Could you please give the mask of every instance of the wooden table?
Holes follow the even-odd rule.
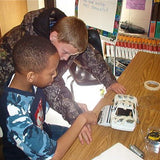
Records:
[[[160,127],[160,91],[151,91],[144,88],[144,82],[148,80],[152,80],[160,82],[160,55],[153,54],[149,53],[139,52],[131,62],[126,69],[121,75],[117,81],[125,86],[127,90],[127,94],[129,94],[137,97],[138,101],[138,110],[140,123],[138,124],[133,132],[121,131],[113,129],[109,127],[105,127],[97,125],[92,125],[93,142],[87,146],[87,144],[81,145],[77,137],[76,140],[68,151],[63,158],[63,160],[90,160],[109,148],[116,143],[120,142],[127,147],[130,145],[135,145],[141,149],[145,154],[145,160],[148,160],[147,157],[152,155],[149,160],[156,160],[160,159],[160,154],[151,154],[147,152],[145,145],[144,134],[148,127]],[[108,104],[111,104],[115,94],[110,90],[100,101],[96,106],[94,110],[98,115],[102,107]]]

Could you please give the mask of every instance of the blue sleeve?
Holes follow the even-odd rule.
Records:
[[[9,131],[8,134],[9,141],[14,144],[19,148],[30,158],[34,160],[35,159],[51,159],[53,156],[56,149],[56,147],[57,143],[48,137],[48,134],[34,124],[30,117],[30,107],[32,103],[33,99],[33,97],[27,97],[16,94],[15,95],[13,100],[13,92],[12,94],[12,98],[8,97],[8,101],[7,108],[9,115],[7,119],[7,126]]]

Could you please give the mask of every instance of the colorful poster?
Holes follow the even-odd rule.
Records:
[[[129,9],[134,9],[141,10],[145,10],[145,6],[146,0],[126,0],[126,8]]]

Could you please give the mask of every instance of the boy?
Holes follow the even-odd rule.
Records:
[[[3,139],[4,155],[6,160],[10,160],[47,159],[57,160],[61,159],[78,135],[84,125],[90,123],[96,123],[97,119],[95,113],[91,112],[85,112],[79,115],[75,121],[69,129],[65,127],[57,126],[44,123],[45,117],[45,113],[48,111],[49,107],[42,89],[43,88],[52,84],[55,77],[57,73],[56,71],[59,61],[59,56],[55,47],[51,44],[49,40],[38,36],[28,36],[22,38],[15,46],[13,50],[13,60],[15,71],[12,77],[7,84],[0,100],[0,124],[2,128],[3,132]]]
[[[56,8],[52,8],[46,9],[41,9],[29,12],[25,15],[23,20],[21,24],[10,31],[1,39],[0,44],[0,55],[2,55],[1,61],[0,74],[0,85],[1,87],[8,76],[14,69],[12,62],[12,51],[13,47],[17,40],[22,38],[25,35],[39,35],[47,38],[51,40],[52,44],[57,48],[60,58],[60,62],[57,69],[58,71],[58,75],[52,85],[44,88],[44,91],[50,106],[52,108],[61,114],[65,120],[72,124],[78,115],[83,112],[84,108],[86,108],[86,105],[75,102],[70,91],[65,85],[65,83],[62,77],[65,72],[69,69],[74,60],[78,60],[84,68],[92,74],[102,84],[109,90],[110,89],[117,93],[125,93],[126,89],[120,84],[116,80],[109,67],[104,60],[100,53],[90,44],[88,44],[88,36],[87,29],[85,23],[81,20],[75,17],[67,17],[63,12]],[[86,125],[78,137],[83,145],[84,140],[88,143],[92,142],[91,135],[91,130],[88,124],[86,128]]]

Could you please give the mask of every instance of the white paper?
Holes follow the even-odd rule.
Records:
[[[87,25],[93,27],[109,32],[113,33],[115,17],[116,13],[117,4],[117,0],[79,0],[78,7],[78,17],[84,21]]]
[[[116,144],[112,146],[112,147],[105,151],[101,154],[93,159],[91,160],[107,160],[108,157],[108,160],[144,160],[141,158],[126,147],[120,143],[116,143]]]

